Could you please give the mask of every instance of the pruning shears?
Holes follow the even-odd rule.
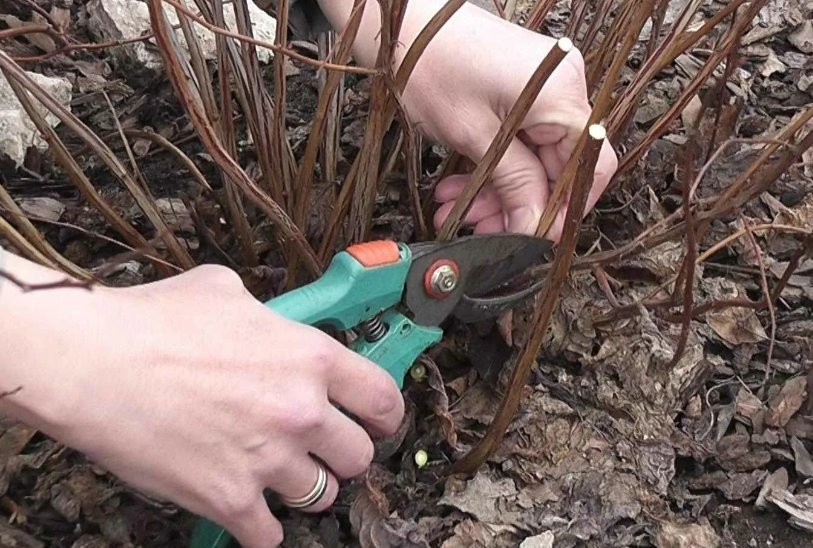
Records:
[[[353,330],[358,335],[349,347],[385,369],[401,388],[409,370],[421,353],[442,339],[441,324],[451,316],[468,323],[495,317],[540,289],[538,283],[524,289],[494,296],[494,292],[533,265],[540,262],[551,248],[551,243],[544,239],[512,234],[471,235],[448,243],[427,242],[408,245],[388,240],[374,241],[354,245],[335,255],[325,273],[314,282],[269,300],[265,305],[291,320],[314,326],[328,326],[344,331]],[[189,548],[228,548],[232,538],[226,530],[207,520],[199,520],[193,532]]]

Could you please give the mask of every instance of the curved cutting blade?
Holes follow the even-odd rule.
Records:
[[[496,315],[491,306],[483,306],[484,303],[492,303],[493,299],[482,300],[477,298],[490,292],[509,281],[529,267],[544,260],[552,245],[550,241],[529,236],[514,234],[471,235],[448,243],[423,243],[412,245],[413,260],[406,284],[405,303],[413,313],[415,322],[427,325],[437,325],[453,314],[464,321],[477,321]],[[436,262],[442,260],[451,260],[457,264],[460,273],[457,287],[443,299],[431,298],[425,289],[425,275]],[[502,298],[500,310],[506,308],[517,299],[515,295]]]

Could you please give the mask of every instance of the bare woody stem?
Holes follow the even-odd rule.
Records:
[[[241,191],[279,227],[282,236],[290,241],[303,259],[309,271],[314,274],[321,273],[321,268],[313,251],[301,232],[294,224],[282,208],[256,185],[224,148],[207,117],[198,97],[191,88],[185,72],[178,59],[176,49],[168,29],[169,25],[161,6],[162,0],[149,0],[148,5],[152,24],[167,74],[175,89],[178,97],[203,142],[215,161]]]
[[[548,275],[547,281],[535,305],[530,339],[520,353],[510,379],[508,388],[495,417],[482,441],[451,467],[451,473],[471,473],[478,469],[498,447],[519,406],[523,388],[527,383],[539,352],[561,289],[568,277],[582,220],[582,212],[586,205],[593,179],[593,175],[606,134],[603,126],[595,124],[587,128],[588,138],[583,153],[579,158],[580,168],[575,174],[576,183],[573,187],[572,205],[569,209],[565,218],[563,234],[552,269]]]

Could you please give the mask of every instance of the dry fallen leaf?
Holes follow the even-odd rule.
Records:
[[[766,498],[771,502],[789,514],[790,514],[789,523],[792,525],[808,531],[813,532],[813,496],[801,494],[795,495],[785,490],[775,490],[768,494]]]
[[[421,534],[416,524],[387,514],[383,508],[379,493],[374,492],[372,487],[368,484],[360,489],[350,508],[349,518],[360,545],[363,548],[429,548],[428,544]]]
[[[435,362],[427,357],[422,357],[419,363],[423,364],[426,369],[427,374],[426,381],[432,392],[429,399],[431,408],[439,420],[446,441],[453,450],[457,447],[457,435],[453,418],[449,412],[449,401],[442,376]]]
[[[519,515],[515,512],[505,511],[502,503],[509,497],[514,498],[517,493],[517,488],[512,479],[503,477],[495,480],[488,476],[488,472],[481,470],[469,482],[452,477],[448,480],[444,494],[437,505],[445,505],[454,507],[475,517],[479,520],[487,523],[502,524],[512,524]]]
[[[761,72],[762,76],[766,78],[770,77],[773,73],[778,73],[782,74],[787,72],[787,66],[778,58],[773,50],[768,50],[768,57],[764,63],[760,72]]]
[[[788,41],[798,49],[803,52],[808,54],[813,53],[813,21],[807,20],[794,32],[788,36]]]
[[[739,391],[737,398],[736,409],[738,415],[753,422],[753,418],[758,412],[766,410],[760,399],[751,392],[743,389]]]
[[[520,545],[520,548],[553,548],[555,537],[552,531],[545,531],[547,532],[524,539]]]
[[[708,524],[680,524],[668,522],[663,522],[658,532],[655,544],[660,548],[718,548],[721,544],[721,539]]]
[[[806,398],[807,392],[806,388],[807,382],[805,377],[800,376],[791,379],[786,382],[778,394],[770,401],[768,413],[766,417],[766,422],[769,426],[784,427],[795,413],[800,409]]]
[[[762,508],[766,507],[765,501],[768,494],[769,494],[774,490],[780,490],[787,489],[789,482],[789,476],[786,468],[782,467],[777,470],[766,478],[755,503],[755,507]]]
[[[0,541],[4,547],[23,548],[44,548],[45,544],[41,542],[34,537],[18,529],[9,526],[4,520],[0,520]]]
[[[706,314],[706,320],[709,326],[727,343],[732,346],[748,343],[757,343],[767,339],[767,335],[754,310],[749,308],[735,307],[731,307],[720,310],[711,311]]]
[[[514,528],[500,525],[488,524],[470,519],[466,519],[454,527],[454,535],[444,541],[440,548],[489,548],[495,544],[495,539],[502,533],[509,532],[513,532]]]
[[[768,476],[768,472],[764,470],[755,470],[749,474],[747,473],[737,473],[731,474],[729,478],[716,487],[728,500],[735,501],[745,500],[752,493],[763,484],[765,480]]]
[[[48,197],[32,197],[20,200],[19,205],[22,211],[31,216],[49,221],[58,221],[67,208],[61,201]]]
[[[813,477],[813,459],[804,444],[797,438],[793,437],[789,442],[794,454],[796,472],[806,477]]]

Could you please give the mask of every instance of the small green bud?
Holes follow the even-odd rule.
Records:
[[[418,468],[423,468],[428,462],[429,457],[427,451],[422,449],[415,452],[414,459],[415,463]]]
[[[410,368],[410,376],[417,382],[423,382],[427,375],[426,368],[422,363],[417,363]]]

